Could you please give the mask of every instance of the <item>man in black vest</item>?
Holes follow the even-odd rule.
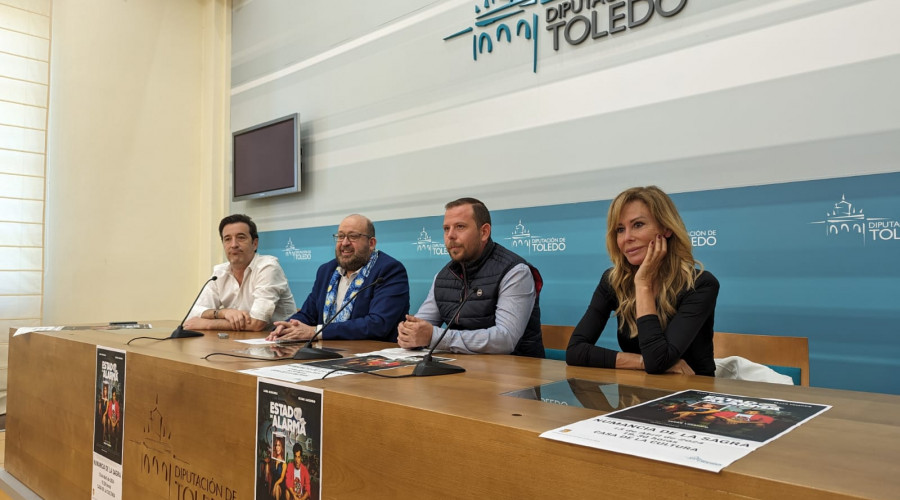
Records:
[[[437,343],[444,323],[451,327],[437,348],[453,352],[511,354],[543,358],[544,354],[540,325],[539,294],[542,282],[539,272],[521,257],[491,240],[491,215],[483,203],[473,198],[463,198],[447,203],[443,226],[445,246],[452,260],[436,276],[427,298],[415,316],[408,316],[398,327],[398,344],[405,348],[433,347]]]

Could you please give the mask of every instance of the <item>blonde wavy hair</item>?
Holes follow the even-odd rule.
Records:
[[[659,270],[659,290],[656,299],[656,309],[662,328],[665,329],[670,318],[674,315],[677,295],[684,290],[693,288],[696,276],[703,270],[702,264],[693,258],[691,241],[683,221],[670,197],[656,186],[630,188],[617,196],[610,206],[607,219],[607,234],[606,238],[607,250],[614,265],[608,278],[617,297],[619,306],[615,314],[621,319],[620,328],[628,326],[631,338],[637,336],[636,315],[636,304],[634,278],[639,266],[631,265],[618,247],[617,238],[617,227],[622,211],[627,204],[634,201],[642,201],[660,226],[671,231],[671,236],[667,238],[667,251]]]

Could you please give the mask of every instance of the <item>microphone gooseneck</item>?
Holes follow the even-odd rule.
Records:
[[[141,339],[158,340],[165,340],[183,338],[199,337],[204,335],[202,333],[184,329],[183,325],[187,318],[206,286],[209,282],[217,280],[218,276],[214,275],[209,279],[207,280],[201,288],[200,291],[183,319],[177,328],[172,333],[169,337],[158,338],[152,337],[136,337],[129,340],[125,345],[130,345],[133,341]]]
[[[197,296],[179,325],[168,338],[172,339],[198,337],[203,336],[203,334],[199,332],[184,329],[183,325],[191,311],[195,305],[207,284],[218,279],[218,276],[214,275],[207,280],[201,288]]]
[[[458,323],[458,317],[470,294],[469,288],[465,288],[465,293],[459,305],[443,330],[437,341],[419,363],[417,363],[412,373],[415,376],[432,376],[466,372],[463,367],[452,365],[438,361],[433,361],[433,354],[435,350],[450,329],[454,322]]]
[[[341,358],[344,357],[335,351],[319,348],[310,347],[323,330],[328,326],[336,319],[343,310],[353,302],[367,289],[381,284],[385,279],[380,276],[372,282],[360,289],[335,312],[314,334],[293,356],[292,358],[296,360],[331,359]]]

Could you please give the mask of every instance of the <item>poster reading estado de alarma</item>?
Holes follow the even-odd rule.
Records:
[[[322,424],[322,393],[319,389],[269,380],[258,379],[257,397],[256,478],[255,499],[260,500],[315,500],[321,498],[322,459],[321,448]]]

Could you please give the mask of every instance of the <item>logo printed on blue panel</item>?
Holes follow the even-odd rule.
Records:
[[[693,247],[709,247],[716,246],[718,240],[717,229],[705,229],[701,230],[687,230]]]
[[[534,253],[544,253],[565,252],[567,244],[565,236],[545,236],[533,235],[520,220],[513,230],[510,237],[506,237],[505,240],[510,241],[509,246],[514,250],[526,248],[529,254]]]
[[[823,224],[827,237],[846,237],[847,235],[857,238],[864,244],[868,241],[881,241],[900,240],[900,221],[887,218],[866,216],[862,208],[857,208],[842,195],[841,200],[835,204],[825,215],[825,220],[811,222],[811,224]]]
[[[295,246],[290,237],[283,251],[286,258],[292,258],[298,261],[307,261],[312,260],[312,251],[307,249],[300,249]]]
[[[444,256],[449,255],[443,242],[434,242],[426,231],[424,227],[423,227],[416,241],[412,244],[416,245],[416,253],[426,252],[432,256]]]

